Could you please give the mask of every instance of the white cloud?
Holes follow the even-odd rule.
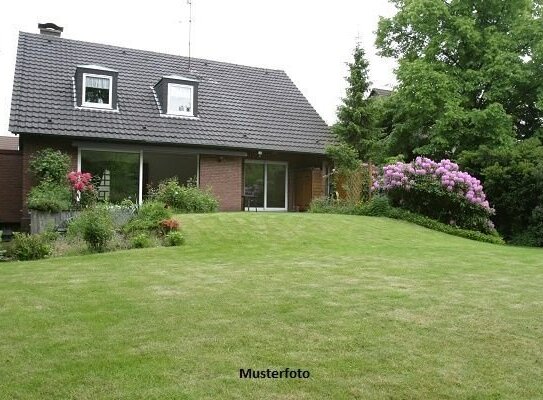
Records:
[[[370,77],[376,87],[387,87],[394,84],[393,61],[377,57],[374,42],[379,15],[388,16],[393,14],[394,8],[384,0],[361,1],[351,0],[322,1],[300,0],[251,1],[247,0],[193,0],[192,53],[195,57],[285,70],[327,123],[334,123],[336,108],[344,95],[346,70],[345,62],[349,61],[358,35],[371,63]],[[137,2],[96,0],[90,3],[59,0],[54,1],[26,0],[6,3],[0,33],[0,135],[7,132],[18,31],[37,32],[37,22],[52,22],[64,27],[63,37],[176,54],[188,55],[188,6],[185,0],[178,1],[168,0]]]

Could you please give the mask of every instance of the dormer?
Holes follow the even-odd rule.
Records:
[[[96,65],[81,65],[77,67],[75,76],[76,98],[76,103],[78,107],[93,109],[117,110],[117,90],[118,72],[112,69]]]
[[[198,85],[199,81],[196,77],[175,75],[169,75],[161,78],[159,82],[154,87],[159,103],[161,114],[165,115],[185,117],[198,117]]]

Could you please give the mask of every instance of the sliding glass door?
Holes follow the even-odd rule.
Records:
[[[281,211],[287,209],[287,184],[288,170],[287,163],[255,160],[246,160],[244,166],[244,193],[246,202],[245,206],[262,210]]]

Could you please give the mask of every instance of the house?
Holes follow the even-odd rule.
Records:
[[[28,171],[29,160],[37,150],[49,147],[65,151],[72,158],[72,167],[100,177],[99,193],[102,198],[117,202],[127,197],[142,202],[149,188],[166,178],[175,176],[184,181],[192,178],[201,188],[209,188],[218,197],[222,211],[240,211],[250,203],[251,209],[266,210],[306,210],[310,199],[324,194],[325,146],[332,140],[329,128],[284,71],[197,59],[61,38],[62,28],[52,24],[39,24],[41,34],[20,33],[17,53],[9,131],[19,136],[22,176],[22,199],[34,183]],[[23,201],[21,222],[28,221],[28,211]]]
[[[383,97],[387,97],[391,95],[392,94],[392,90],[386,89],[377,88],[373,88],[368,96],[369,97],[377,97],[375,98]]]
[[[17,227],[21,221],[22,197],[22,182],[21,153],[19,150],[19,137],[0,135],[0,184],[2,189],[0,191],[0,230],[5,231],[7,227],[11,229]]]

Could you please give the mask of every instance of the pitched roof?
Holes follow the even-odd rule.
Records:
[[[19,146],[19,137],[5,136],[0,135],[0,150],[18,150]]]
[[[126,140],[151,143],[197,145],[219,147],[288,151],[307,153],[323,153],[327,142],[332,140],[329,128],[284,71],[252,67],[200,59],[192,59],[190,73],[186,57],[118,47],[21,32],[19,36],[10,121],[10,131],[14,133],[28,133],[114,140]],[[118,71],[118,112],[80,109],[75,106],[73,77],[77,66],[85,64],[98,65]],[[160,115],[152,88],[163,76],[185,74],[197,75],[200,81],[198,92],[198,119],[168,118]]]
[[[392,90],[376,88],[373,88],[370,93],[368,97],[376,96],[377,97],[384,97],[389,96],[392,94]]]

